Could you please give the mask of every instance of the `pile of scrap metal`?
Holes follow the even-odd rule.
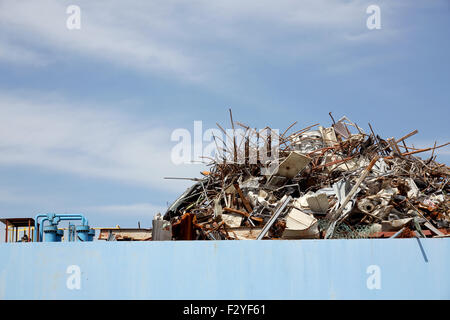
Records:
[[[279,136],[279,157],[276,170],[268,174],[262,174],[270,163],[257,162],[250,165],[248,149],[244,161],[237,162],[229,158],[224,161],[212,161],[210,171],[202,172],[203,178],[191,179],[197,182],[170,206],[164,216],[156,218],[164,229],[164,236],[155,238],[156,240],[299,239],[445,237],[450,233],[449,167],[436,162],[435,150],[449,144],[422,149],[407,146],[404,140],[416,134],[417,130],[399,139],[392,138],[384,140],[374,133],[371,125],[369,135],[345,116],[336,123],[330,113],[333,123],[329,128],[322,127],[317,124],[291,134],[286,135],[295,123]],[[423,161],[414,154],[431,151],[431,157]],[[240,123],[235,123],[246,129],[246,135],[251,128]]]

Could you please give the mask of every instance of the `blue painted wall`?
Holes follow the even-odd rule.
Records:
[[[22,243],[0,244],[0,299],[240,299],[450,299],[450,239],[435,239],[314,240],[276,241],[220,241],[126,242]],[[68,278],[67,267],[77,265],[80,269],[81,289],[69,289],[66,284]],[[367,278],[377,276],[380,281],[381,289],[368,289]],[[367,273],[368,267],[374,265],[379,267],[379,275]]]

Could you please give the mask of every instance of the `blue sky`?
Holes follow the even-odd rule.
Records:
[[[216,121],[229,128],[228,108],[232,108],[235,120],[260,128],[267,125],[282,130],[297,120],[297,129],[316,123],[330,125],[329,111],[337,119],[345,115],[365,129],[368,122],[385,138],[402,136],[417,128],[420,133],[407,141],[417,147],[448,142],[450,87],[450,2],[445,0],[411,1],[339,1],[321,0],[299,1],[288,0],[270,1],[205,0],[191,1],[83,1],[28,1],[0,0],[0,217],[28,217],[47,212],[85,213],[92,225],[129,227],[150,226],[153,215],[165,209],[191,182],[163,180],[167,176],[197,177],[202,165],[173,165],[169,154],[176,143],[169,140],[174,129],[185,128],[193,132],[194,120],[202,120],[204,129],[215,127]],[[66,8],[73,3],[81,8],[81,30],[68,30]],[[368,30],[366,8],[373,3],[381,8],[381,30]],[[448,163],[450,159],[449,147],[439,151],[438,161]]]

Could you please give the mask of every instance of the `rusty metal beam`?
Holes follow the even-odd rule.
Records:
[[[245,196],[240,188],[238,183],[236,183],[235,182],[234,187],[238,193],[243,203],[245,208],[249,214],[253,212],[253,210],[249,202]]]

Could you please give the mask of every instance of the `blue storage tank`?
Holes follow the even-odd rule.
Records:
[[[80,225],[76,226],[76,232],[80,241],[90,241],[89,239],[90,227],[86,225]]]
[[[58,236],[57,234],[58,230],[57,225],[47,225],[49,226],[45,226],[43,230],[45,234],[44,241],[47,242],[58,242]],[[60,238],[59,241],[61,240]]]
[[[64,235],[64,230],[57,230],[56,235],[56,242],[61,242]]]
[[[88,234],[88,241],[93,241],[95,236],[95,229],[90,229],[89,233]]]

